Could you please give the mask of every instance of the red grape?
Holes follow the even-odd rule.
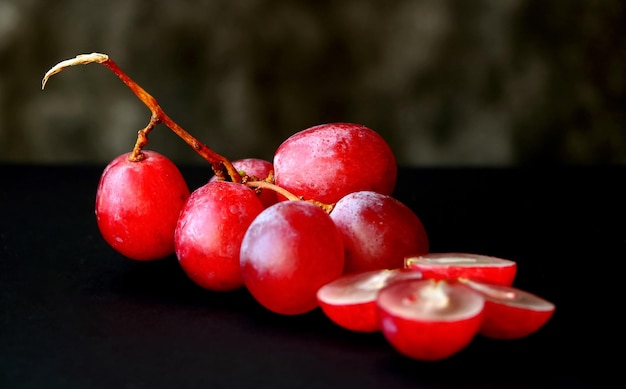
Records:
[[[105,241],[121,254],[134,260],[150,260],[162,258],[174,253],[174,232],[179,214],[190,193],[187,184],[177,167],[166,157],[154,151],[144,150],[144,160],[134,162],[129,160],[130,152],[119,156],[109,163],[102,175],[97,189],[95,209],[98,227]]]
[[[232,164],[238,171],[243,172],[250,177],[253,177],[262,180],[267,179],[269,175],[273,173],[274,168],[272,163],[266,160],[255,158],[246,158],[238,160],[232,162]],[[265,207],[272,205],[278,201],[277,194],[272,190],[263,189],[257,194]],[[216,181],[218,177],[214,176],[209,181]]]
[[[397,175],[397,167],[395,158],[389,146],[381,136],[371,129],[361,125],[348,123],[333,123],[316,126],[299,132],[286,139],[277,149],[273,160],[276,184],[296,195],[328,204],[334,203],[349,193],[362,190],[370,190],[385,194],[391,194],[395,187]]]
[[[321,287],[316,294],[321,309],[329,319],[340,326],[349,330],[361,332],[372,332],[380,330],[380,325],[376,303],[377,296],[380,290],[393,283],[409,279],[422,279],[421,272],[412,270],[400,268],[396,269],[385,269],[362,272],[345,275]]]
[[[253,190],[241,184],[222,181],[214,181],[206,184],[193,192],[181,212],[175,233],[175,248],[180,265],[192,281],[206,289],[218,291],[232,290],[243,286],[243,280],[241,275],[239,254],[243,236],[251,222],[264,208]]]
[[[503,285],[512,285],[517,272],[517,264],[513,261],[501,258],[491,256],[469,253],[432,253],[408,256],[405,259],[405,267],[409,269],[420,271],[425,278],[440,279],[450,279],[465,278]]]
[[[554,313],[556,308],[554,304],[538,296],[511,286],[492,284],[468,280],[463,280],[466,284],[483,295],[485,300],[484,317],[479,333],[484,336],[495,339],[516,339],[531,335],[547,323]]]
[[[415,359],[431,361],[439,360],[449,357],[465,348],[473,339],[478,332],[483,318],[484,300],[480,294],[457,282],[426,280],[406,280],[393,283],[379,291],[377,304],[382,333],[392,346],[400,353]]]
[[[428,237],[421,221],[413,211],[398,200],[390,196],[370,191],[359,191],[347,195],[337,202],[330,215],[343,236],[345,251],[345,266],[344,273],[362,272],[371,270],[400,268],[404,267],[404,260],[406,256],[420,253],[424,254],[428,252]]]
[[[325,284],[339,277],[342,273],[344,262],[343,242],[340,235],[329,215],[318,206],[306,201],[284,201],[267,208],[252,222],[244,236],[241,248],[241,265],[244,282],[252,296],[262,305],[273,312],[289,315],[305,313],[318,306],[316,295],[318,289]]]

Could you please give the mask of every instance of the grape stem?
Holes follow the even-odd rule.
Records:
[[[132,161],[140,161],[145,158],[142,149],[148,144],[148,135],[158,124],[163,123],[184,141],[197,153],[210,163],[215,174],[220,180],[230,179],[231,182],[242,183],[242,177],[227,158],[215,152],[199,141],[170,118],[161,108],[155,98],[148,93],[124,72],[119,67],[108,55],[100,53],[81,54],[74,58],[62,61],[46,72],[42,81],[42,91],[51,76],[60,72],[69,66],[98,63],[104,66],[114,73],[150,110],[152,114],[150,121],[146,127],[138,131],[137,141],[132,152],[128,158]]]
[[[288,200],[293,201],[298,201],[298,200],[310,202],[318,206],[322,209],[329,214],[333,209],[335,204],[328,204],[324,203],[314,200],[307,200],[290,192],[284,188],[280,186],[273,183],[271,175],[267,180],[261,180],[255,178],[251,180],[247,180],[247,176],[244,175],[243,184],[253,189],[258,190],[271,190],[283,196]]]
[[[245,182],[245,185],[251,188],[256,189],[267,190],[271,190],[282,195],[289,200],[301,200],[303,199],[295,195],[283,188],[270,182],[265,181],[261,180],[256,180],[254,181],[249,181]]]
[[[42,91],[50,77],[71,66],[95,63],[103,65],[115,74],[144,104],[151,112],[150,122],[142,129],[138,131],[137,140],[129,159],[136,162],[145,159],[142,149],[148,144],[148,134],[159,124],[164,124],[184,141],[197,153],[211,164],[214,173],[219,180],[229,180],[236,183],[242,183],[252,188],[272,190],[280,194],[289,200],[304,200],[285,189],[273,183],[273,176],[266,180],[257,180],[240,173],[227,158],[215,152],[199,141],[175,122],[163,111],[154,97],[147,92],[126,74],[108,55],[100,53],[90,53],[77,56],[60,62],[47,71],[42,80]],[[326,204],[313,200],[306,200],[319,206],[329,214],[332,210],[335,204]]]

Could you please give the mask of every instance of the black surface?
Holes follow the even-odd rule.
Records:
[[[626,248],[624,190],[622,183],[626,168],[478,169],[401,169],[396,195],[420,216],[430,235],[432,251],[463,251],[499,256],[518,261],[519,271],[514,285],[555,302],[557,309],[550,322],[534,335],[516,341],[499,341],[477,338],[467,349],[444,361],[427,363],[411,360],[396,353],[379,334],[355,334],[334,325],[318,310],[294,317],[276,315],[262,308],[244,290],[228,293],[212,293],[195,286],[184,276],[174,257],[148,263],[125,259],[108,247],[98,234],[93,207],[96,188],[102,167],[0,166],[0,388],[169,388],[173,387],[372,388],[485,388],[594,387],[611,375],[623,341],[618,301],[613,291],[619,286]],[[211,173],[204,167],[182,169],[192,189],[202,184]]]

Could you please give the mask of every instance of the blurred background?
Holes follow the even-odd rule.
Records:
[[[341,1],[235,0],[104,0],[0,0],[0,163],[104,163],[133,148],[137,131],[146,125],[151,114],[115,76],[99,64],[70,68],[52,78],[42,93],[39,86],[44,73],[57,62],[86,52],[104,52],[159,101],[169,116],[212,149],[232,160],[247,157],[271,159],[274,151],[285,138],[298,131],[317,124],[336,121],[359,122],[377,131],[389,142],[401,165],[426,166],[460,165],[499,166],[626,164],[626,3],[622,0],[587,1],[479,0],[345,0]],[[151,133],[149,146],[183,165],[204,162],[165,127],[160,125]]]

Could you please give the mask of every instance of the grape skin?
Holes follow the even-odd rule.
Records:
[[[303,201],[283,201],[265,209],[252,223],[244,236],[241,248],[241,268],[245,285],[257,301],[268,309],[277,313],[288,315],[300,314],[310,311],[318,306],[316,295],[318,289],[325,284],[337,278],[342,274],[344,262],[343,241],[329,215],[316,205]]]
[[[106,242],[118,252],[127,257],[136,260],[151,260],[163,258],[174,253],[174,233],[179,213],[190,194],[188,187],[182,175],[173,162],[166,157],[154,151],[143,150],[144,159],[140,161],[129,161],[130,152],[119,156],[110,162],[103,172],[97,188],[95,210],[99,231]]]
[[[237,171],[243,172],[248,176],[256,179],[263,180],[267,179],[270,174],[273,174],[273,164],[269,161],[257,158],[245,158],[231,162]],[[269,190],[262,190],[257,194],[265,207],[272,205],[278,201],[276,192]],[[216,181],[218,177],[214,176],[209,181]]]
[[[175,234],[176,253],[181,267],[193,282],[208,290],[225,291],[237,289],[244,285],[240,269],[239,254],[242,240],[247,228],[264,207],[254,191],[242,184],[222,181],[211,181],[193,192],[180,215]]]
[[[337,202],[330,215],[343,237],[345,249],[345,273],[361,272],[382,269],[402,268],[404,264],[404,258],[409,255],[428,252],[428,238],[423,225],[415,213],[405,205],[393,197],[370,191],[359,191],[347,195]]]
[[[369,190],[391,195],[395,187],[397,176],[397,167],[394,155],[389,146],[379,134],[365,126],[349,123],[332,123],[312,127],[294,134],[283,142],[275,152],[273,163],[275,170],[275,183],[296,195],[308,199],[313,199],[328,204],[333,204],[349,193],[362,190]]]

